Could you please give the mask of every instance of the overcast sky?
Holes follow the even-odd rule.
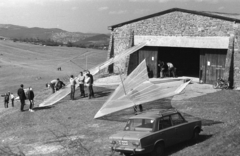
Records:
[[[109,33],[108,26],[109,26],[137,18],[162,11],[173,8],[180,8],[201,11],[210,11],[232,13],[236,13],[240,14],[240,0],[0,0],[0,24],[13,24],[23,26],[31,27],[54,28],[58,28],[73,32],[82,32]]]

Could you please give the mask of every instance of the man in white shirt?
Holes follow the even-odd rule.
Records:
[[[168,62],[167,64],[168,68],[168,73],[170,78],[171,76],[171,72],[172,74],[172,76],[175,77],[176,68],[174,67],[172,63]]]
[[[74,100],[75,89],[76,81],[77,80],[75,80],[73,75],[71,75],[70,78],[71,91],[70,96],[71,100]]]
[[[52,93],[55,93],[56,83],[57,85],[58,79],[55,79],[50,82],[50,83],[49,86],[48,85],[46,83],[46,87],[48,87],[48,89],[50,85],[51,89],[52,89]]]
[[[13,93],[10,93],[10,98],[12,103],[12,107],[14,107],[14,101],[15,97],[14,97]]]
[[[78,79],[80,91],[80,95],[81,97],[85,97],[84,85],[85,77],[83,74],[83,72],[80,72],[79,76],[78,74]]]

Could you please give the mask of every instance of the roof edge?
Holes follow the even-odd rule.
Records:
[[[117,27],[118,27],[131,23],[135,22],[149,18],[157,16],[166,14],[171,12],[178,11],[186,13],[189,13],[199,15],[215,18],[216,18],[228,21],[240,23],[240,19],[237,19],[229,17],[222,16],[209,13],[201,11],[196,11],[184,9],[178,8],[173,8],[171,9],[170,9],[160,12],[145,16],[131,20],[117,24],[113,25],[108,27],[108,30],[112,30]]]

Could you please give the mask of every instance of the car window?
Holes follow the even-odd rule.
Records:
[[[172,116],[171,114],[172,123],[173,125],[177,125],[185,122],[186,121],[182,118],[183,117],[178,114],[173,114]]]
[[[129,131],[152,131],[154,123],[154,120],[150,119],[132,119],[128,121],[126,126],[124,130]]]
[[[171,123],[170,118],[171,117],[168,116],[160,118],[159,125],[159,130],[164,129],[170,127],[171,127]]]

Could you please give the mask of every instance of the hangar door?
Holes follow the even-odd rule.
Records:
[[[227,49],[201,49],[200,52],[200,80],[204,81],[202,82],[211,84],[215,82],[219,77],[223,77],[225,67],[225,63],[226,59]]]
[[[158,57],[158,48],[156,47],[145,47],[141,49],[138,52],[138,65],[141,62],[145,59],[146,59],[146,61],[148,73],[149,78],[156,77],[157,77],[158,73],[157,63]]]

